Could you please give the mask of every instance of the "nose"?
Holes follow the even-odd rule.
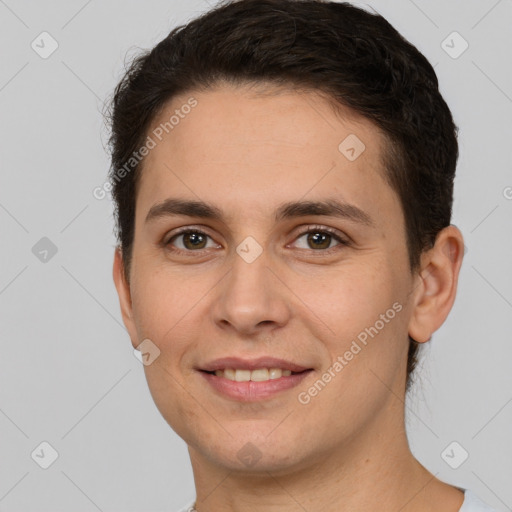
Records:
[[[259,257],[251,262],[246,261],[237,253],[233,255],[233,261],[231,269],[216,289],[216,294],[213,298],[213,306],[211,310],[214,323],[222,329],[235,331],[238,337],[255,335],[271,331],[286,324],[290,317],[290,311],[289,290],[278,276],[278,271],[272,267],[272,259],[268,257],[265,250]]]

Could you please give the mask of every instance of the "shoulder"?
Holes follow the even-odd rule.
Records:
[[[493,508],[486,504],[476,495],[470,490],[466,489],[464,492],[464,501],[461,508],[460,508],[459,512],[497,512]]]

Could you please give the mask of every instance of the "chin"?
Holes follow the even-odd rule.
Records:
[[[270,429],[267,424],[260,430],[256,429],[252,425],[248,430],[246,421],[245,431],[240,427],[237,434],[237,429],[231,429],[229,424],[225,425],[231,436],[223,430],[224,435],[220,436],[217,430],[212,434],[208,435],[195,432],[196,438],[187,442],[200,457],[208,459],[211,463],[224,469],[242,474],[260,474],[268,476],[268,472],[275,474],[285,474],[300,468],[312,455],[303,452],[304,444],[299,433],[292,435],[289,429],[283,429],[280,437],[275,429],[275,421]],[[214,442],[205,443],[204,440],[215,438]]]

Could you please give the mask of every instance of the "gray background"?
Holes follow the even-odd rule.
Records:
[[[0,0],[0,222],[1,244],[0,260],[0,511],[174,511],[194,498],[193,478],[185,444],[165,423],[151,400],[140,362],[135,358],[121,318],[111,272],[114,243],[111,199],[96,200],[91,191],[104,183],[109,163],[104,147],[107,134],[101,114],[102,105],[120,77],[125,57],[156,44],[171,28],[208,8],[205,1],[152,0],[143,2],[112,0],[34,1]],[[512,378],[511,365],[512,271],[512,188],[511,157],[512,75],[510,62],[512,7],[511,0],[449,1],[375,1],[370,3],[429,58],[439,75],[442,91],[460,128],[460,151],[453,221],[464,233],[468,252],[463,264],[457,300],[446,324],[436,333],[424,354],[415,389],[407,399],[407,422],[412,450],[422,463],[441,479],[473,490],[499,511],[512,510]],[[45,30],[58,42],[58,49],[45,60],[31,48],[32,41],[50,50],[50,40],[38,36]],[[441,455],[453,440],[460,444],[448,450],[452,466],[466,450],[470,457],[454,470]],[[38,465],[51,461],[50,449],[38,446],[45,440],[58,452],[58,459],[45,470]],[[469,48],[455,59],[464,44],[457,36],[446,39],[455,30],[469,43]]]

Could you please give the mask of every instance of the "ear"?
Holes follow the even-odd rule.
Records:
[[[137,334],[137,330],[133,319],[133,315],[131,295],[130,286],[126,279],[124,266],[124,262],[121,249],[116,246],[113,265],[113,278],[118,294],[123,321],[129,334],[134,348],[139,345]]]
[[[456,295],[459,273],[464,254],[464,246],[463,237],[459,229],[455,225],[450,225],[438,233],[434,247],[421,255],[421,269],[415,283],[413,309],[409,324],[409,335],[415,340],[422,343],[430,340],[432,335],[445,321],[453,305]]]

